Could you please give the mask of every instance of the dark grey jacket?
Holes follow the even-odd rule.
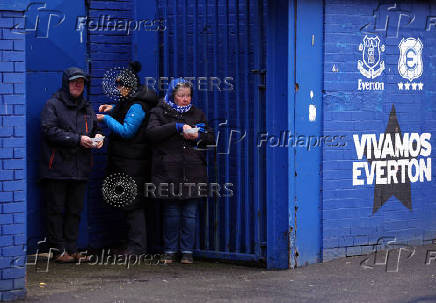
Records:
[[[74,99],[69,93],[68,80],[71,76],[81,74],[86,75],[83,71],[77,68],[70,68],[64,71],[62,81],[62,88],[55,93],[46,103],[41,113],[41,128],[42,136],[40,162],[40,178],[52,179],[87,180],[93,166],[91,149],[86,149],[80,145],[81,135],[92,137],[101,132],[98,126],[95,113],[90,103],[82,97]]]
[[[212,128],[208,126],[206,116],[203,111],[194,106],[186,113],[179,113],[173,109],[166,103],[162,101],[151,110],[146,134],[152,143],[152,183],[157,187],[163,183],[170,183],[175,184],[174,194],[178,194],[179,185],[191,183],[207,183],[208,179],[207,175],[205,150],[207,146],[214,144],[214,132]],[[176,123],[184,123],[193,127],[199,123],[206,123],[206,133],[199,133],[199,141],[187,140],[176,130]],[[156,198],[165,198],[185,199],[198,197],[198,194],[193,187],[189,194],[189,187],[183,187],[183,194],[178,197],[173,197],[171,193],[160,196],[156,193]]]

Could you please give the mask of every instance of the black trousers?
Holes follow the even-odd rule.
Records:
[[[126,219],[128,226],[128,247],[127,249],[129,253],[136,254],[141,254],[146,252],[147,250],[146,222],[145,212],[144,208],[137,207],[137,208],[130,210],[126,211]]]
[[[147,249],[146,221],[145,208],[146,199],[143,194],[144,185],[145,179],[141,177],[133,177],[134,180],[137,186],[137,195],[135,199],[130,207],[124,209],[126,216],[126,220],[128,227],[128,233],[127,238],[128,242],[127,249],[128,253],[135,254],[141,254],[146,253]]]
[[[70,254],[77,252],[77,242],[79,230],[80,216],[83,209],[85,193],[88,181],[60,180],[49,179],[44,181],[43,186],[47,212],[47,241],[50,247],[58,249],[60,254],[65,250]]]

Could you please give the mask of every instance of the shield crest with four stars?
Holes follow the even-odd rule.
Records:
[[[420,39],[410,38],[405,39],[403,38],[399,44],[400,54],[398,65],[398,70],[400,75],[411,82],[415,79],[421,77],[423,70],[422,54],[423,44]]]

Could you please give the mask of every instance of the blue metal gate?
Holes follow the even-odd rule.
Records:
[[[168,0],[159,2],[159,17],[166,19],[167,30],[160,34],[160,60],[159,65],[160,75],[166,77],[191,77],[195,87],[193,103],[205,111],[210,122],[217,132],[217,148],[208,152],[209,181],[217,183],[222,186],[228,182],[233,192],[233,196],[211,198],[201,207],[197,241],[198,253],[202,256],[214,258],[250,261],[264,261],[266,253],[265,147],[257,147],[259,135],[265,130],[265,46],[264,17],[266,4],[263,0],[255,1],[242,0],[230,1],[218,0],[214,1],[196,0]]]

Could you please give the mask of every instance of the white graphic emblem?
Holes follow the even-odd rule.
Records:
[[[422,53],[423,45],[420,39],[410,38],[405,39],[403,38],[399,44],[400,54],[398,65],[398,70],[400,75],[404,78],[409,80],[410,82],[418,78],[422,75],[423,71]]]
[[[381,60],[381,53],[385,51],[385,46],[383,45],[380,46],[380,40],[378,36],[373,37],[369,37],[366,35],[363,40],[363,43],[359,44],[359,49],[362,53],[362,57],[363,61],[359,60],[358,63],[358,68],[362,75],[370,79],[373,79],[381,75],[385,68],[385,62]]]

